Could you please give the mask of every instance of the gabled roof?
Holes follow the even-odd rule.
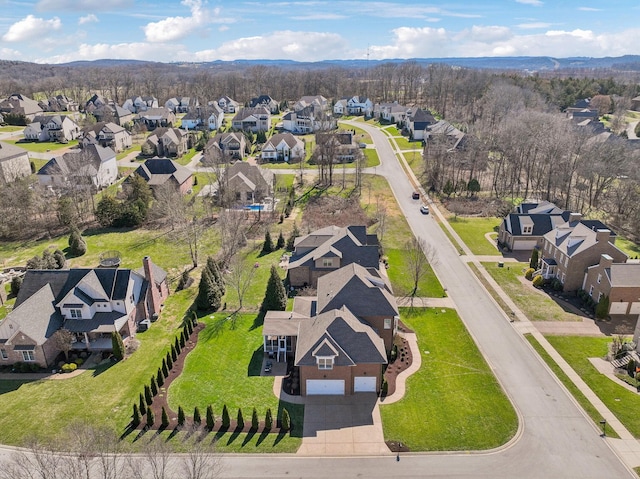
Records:
[[[96,175],[99,170],[102,163],[115,159],[116,155],[112,149],[95,144],[87,144],[83,149],[69,151],[60,157],[54,158],[47,162],[37,173],[39,175],[46,175],[53,176],[62,174],[74,176],[79,175]]]
[[[230,181],[237,176],[241,178],[243,182],[249,181],[253,184],[259,186],[265,186],[270,187],[273,183],[274,174],[272,170],[262,168],[256,165],[252,165],[245,161],[236,161],[235,163],[231,164],[225,173],[228,177],[228,181]]]
[[[318,278],[318,311],[322,313],[334,309],[342,308],[346,303],[352,313],[361,318],[372,316],[398,316],[398,308],[387,278],[381,276],[376,268],[366,268],[354,263],[352,263],[339,269],[326,274]]]
[[[427,110],[423,110],[419,108],[410,116],[410,120],[415,123],[435,123],[436,121],[432,114]]]
[[[173,178],[180,186],[192,176],[192,172],[187,168],[168,158],[164,158],[154,157],[146,161],[136,169],[134,173],[139,175],[151,185],[161,185]]]
[[[291,149],[297,146],[303,146],[303,142],[290,133],[279,133],[272,136],[263,146],[262,151],[271,149],[275,150],[279,144],[283,142]]]
[[[375,333],[371,327],[357,319],[355,315],[346,307],[325,312],[309,320],[300,322],[295,362],[299,366],[316,366],[316,357],[334,357],[334,366],[353,366],[357,364],[383,364],[387,363],[384,341]]]
[[[29,156],[27,151],[12,144],[0,142],[0,162],[24,156]]]
[[[265,107],[261,106],[259,107],[243,108],[234,116],[232,120],[233,122],[238,121],[243,121],[252,116],[261,115],[270,115],[270,111]]]
[[[588,249],[597,243],[597,238],[598,230],[594,230],[585,225],[581,222],[576,222],[570,223],[565,223],[544,235],[545,239],[555,245],[558,250],[570,257],[574,256]],[[618,249],[614,244],[610,244],[611,248]],[[610,230],[607,230],[611,236]]]

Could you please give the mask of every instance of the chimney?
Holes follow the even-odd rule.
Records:
[[[607,254],[602,254],[600,260],[600,266],[604,267],[605,268],[610,268],[613,263],[613,258]]]
[[[569,221],[567,221],[571,224],[572,223],[581,221],[582,217],[581,213],[575,212],[571,212],[569,217]]]
[[[596,232],[596,240],[599,244],[601,242],[605,242],[609,241],[609,239],[611,232],[609,229],[597,229]]]
[[[148,304],[150,319],[159,314],[161,309],[161,299],[159,290],[156,284],[153,272],[153,265],[149,256],[145,256],[143,259],[144,275],[149,284],[148,286],[149,290],[148,291],[149,295],[147,296],[149,300]]]

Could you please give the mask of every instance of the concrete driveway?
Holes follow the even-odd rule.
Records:
[[[384,442],[381,419],[376,394],[372,393],[358,393],[351,396],[306,396],[305,403],[303,442],[296,454],[306,456],[321,456],[388,455],[392,454]]]

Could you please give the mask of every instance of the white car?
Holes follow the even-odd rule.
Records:
[[[429,209],[427,205],[423,204],[420,207],[420,212],[423,214],[429,214]]]

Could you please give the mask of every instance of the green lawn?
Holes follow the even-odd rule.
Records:
[[[501,255],[495,246],[486,239],[484,234],[496,232],[502,220],[494,217],[456,217],[448,218],[449,223],[464,242],[475,255]]]
[[[406,308],[401,309],[401,320],[416,332],[423,365],[419,371],[407,379],[407,395],[397,403],[380,406],[385,440],[401,441],[413,451],[480,450],[497,447],[507,442],[517,431],[517,415],[467,331],[454,310],[426,309],[416,310],[412,313]]]
[[[7,126],[0,126],[0,132],[11,132],[22,131],[26,128],[23,126],[5,125]]]
[[[176,159],[176,162],[182,166],[186,166],[193,158],[196,155],[197,151],[193,148],[189,150],[188,149],[187,153],[180,157]]]
[[[365,155],[366,159],[365,167],[374,167],[380,165],[380,162],[378,154],[376,150],[367,148],[367,149],[362,150],[364,155]]]
[[[421,141],[411,141],[404,137],[396,137],[395,140],[400,150],[420,150],[421,152],[423,146]]]
[[[532,290],[523,284],[518,278],[524,276],[522,271],[528,267],[528,263],[505,263],[503,268],[499,268],[497,263],[487,263],[486,261],[483,265],[493,278],[531,321],[582,321],[581,317],[568,311],[566,311],[554,301],[547,296]]]
[[[640,246],[633,242],[629,240],[622,238],[618,237],[616,240],[615,245],[631,258],[640,258]]]
[[[355,130],[355,134],[354,141],[357,143],[373,144],[373,141],[370,135],[364,130],[358,127],[339,122],[339,127],[343,129],[350,130]]]
[[[131,413],[131,405],[136,401],[145,384],[157,370],[177,332],[182,319],[182,312],[192,302],[196,289],[192,289],[173,294],[167,299],[166,307],[159,320],[146,332],[137,336],[141,343],[140,348],[126,360],[115,364],[108,363],[93,370],[88,370],[76,377],[58,380],[22,381],[0,381],[0,427],[3,444],[17,445],[33,434],[43,437],[53,437],[74,420],[82,420],[92,424],[109,426],[121,433],[129,421]]]
[[[626,389],[618,383],[599,373],[587,359],[606,356],[607,346],[612,340],[611,338],[599,337],[553,336],[546,336],[546,338],[611,411],[636,438],[640,438],[640,416],[638,412],[640,408],[640,395]]]
[[[224,404],[227,405],[231,416],[235,418],[238,408],[242,408],[244,417],[250,420],[252,409],[256,408],[262,419],[268,406],[274,415],[286,407],[292,417],[294,428],[292,434],[279,438],[273,435],[259,442],[260,435],[249,437],[245,434],[233,434],[232,430],[218,439],[217,447],[220,452],[295,452],[301,443],[303,411],[303,406],[281,402],[273,393],[273,376],[260,376],[263,354],[263,343],[261,323],[254,313],[238,315],[235,320],[230,320],[227,312],[203,317],[206,327],[200,334],[197,346],[187,358],[182,375],[173,382],[168,391],[169,405],[175,411],[180,405],[187,411],[192,411],[196,405],[203,412],[210,403],[219,418]]]
[[[50,151],[54,151],[66,148],[77,146],[78,142],[76,139],[65,144],[54,142],[19,142],[19,140],[5,140],[6,143],[10,143],[22,148],[28,151],[42,153]]]
[[[395,296],[406,296],[413,290],[413,281],[411,277],[411,272],[406,260],[406,256],[402,249],[395,249],[387,248],[384,253],[387,255],[390,267],[387,271]],[[429,265],[425,274],[418,285],[417,297],[445,297],[446,293]]]
[[[535,338],[530,334],[525,334],[525,337],[540,356],[547,364],[556,376],[563,384],[589,416],[596,424],[603,418],[595,407],[589,401],[581,391],[551,357]],[[618,434],[610,427],[607,432],[608,437],[619,438]]]
[[[140,153],[141,151],[141,146],[139,145],[133,145],[133,146],[124,150],[116,155],[116,159],[117,161],[121,160],[128,155],[133,152],[137,152]]]

